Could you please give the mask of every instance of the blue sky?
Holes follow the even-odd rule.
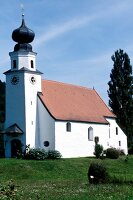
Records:
[[[25,9],[25,19],[26,25],[34,31],[36,35],[33,44],[32,42],[33,49],[37,54],[37,68],[44,73],[43,78],[84,86],[91,88],[95,88],[106,103],[108,103],[108,97],[107,92],[108,86],[107,84],[110,79],[110,74],[113,64],[111,57],[116,50],[120,48],[127,52],[130,58],[132,65],[133,61],[133,0],[54,0],[5,0],[1,1],[0,18],[0,79],[5,80],[3,72],[10,68],[10,59],[8,53],[13,50],[15,44],[11,38],[12,31],[20,26],[21,22],[21,4],[23,4]]]

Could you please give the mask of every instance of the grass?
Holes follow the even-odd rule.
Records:
[[[102,160],[107,167],[110,176],[117,178],[119,183],[120,180],[126,183],[120,184],[109,184],[89,185],[87,175],[89,164],[96,158],[88,158],[66,159],[56,160],[34,161],[27,160],[7,159],[0,159],[0,182],[7,185],[8,181],[13,180],[15,185],[16,195],[10,199],[31,200],[29,199],[38,200],[46,199],[49,200],[90,200],[133,200],[133,156],[130,156],[128,162],[125,162],[125,157],[121,157],[117,160],[110,160],[108,159]],[[0,199],[3,199],[1,195],[0,194]]]

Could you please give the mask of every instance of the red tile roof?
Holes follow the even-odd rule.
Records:
[[[50,113],[55,119],[71,121],[93,122],[100,123],[107,123],[105,116],[108,117],[115,117],[115,116],[109,109],[94,89],[90,89],[83,87],[63,83],[59,82],[46,80],[42,80],[42,92],[39,96],[43,103]]]

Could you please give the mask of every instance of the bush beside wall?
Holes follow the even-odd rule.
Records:
[[[31,148],[23,155],[23,159],[35,160],[39,160],[52,159],[58,159],[62,157],[62,156],[59,151],[55,150],[49,150],[48,152],[43,149],[37,148]]]

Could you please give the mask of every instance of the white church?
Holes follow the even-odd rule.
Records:
[[[117,124],[116,121],[116,117],[108,108],[95,90],[80,86],[42,79],[41,77],[42,73],[36,69],[36,57],[37,53],[34,52],[30,43],[34,40],[35,33],[25,25],[24,16],[22,15],[22,25],[12,33],[12,39],[17,43],[14,47],[14,51],[9,53],[11,61],[11,68],[4,73],[6,76],[6,119],[4,132],[5,156],[8,158],[17,156],[16,155],[21,145],[23,150],[25,149],[26,145],[30,145],[30,148],[43,148],[46,150],[58,150],[64,158],[79,157],[93,156],[95,143],[96,138],[102,146],[103,145],[104,149],[111,147],[122,149],[127,155],[127,137]]]

